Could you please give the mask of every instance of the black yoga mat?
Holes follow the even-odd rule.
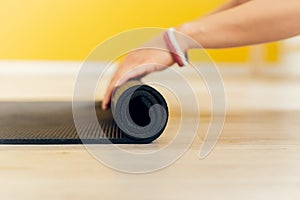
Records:
[[[87,144],[101,144],[105,143],[128,144],[149,143],[159,137],[164,130],[168,120],[168,107],[162,95],[156,89],[137,81],[129,81],[129,82],[116,89],[112,98],[112,108],[105,111],[101,110],[101,102],[93,103],[94,104],[99,124],[102,130],[98,130],[96,125],[87,123],[80,125],[81,133],[80,137],[78,136],[73,119],[72,108],[72,102],[0,102],[0,144],[79,144],[83,142]],[[81,111],[90,110],[82,107]]]

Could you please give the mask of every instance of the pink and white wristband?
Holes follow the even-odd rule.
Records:
[[[164,34],[164,38],[166,45],[170,52],[174,61],[181,67],[183,66],[187,66],[189,65],[188,60],[187,54],[183,52],[174,34],[175,30],[174,28],[169,28]]]

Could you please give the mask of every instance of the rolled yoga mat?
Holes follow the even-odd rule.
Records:
[[[112,100],[112,108],[105,111],[101,110],[101,102],[95,103],[95,108],[98,120],[103,131],[94,131],[97,129],[95,124],[86,124],[82,126],[84,134],[79,137],[77,133],[73,118],[72,109],[72,102],[0,102],[0,144],[79,144],[83,141],[87,144],[102,144],[111,142],[117,144],[130,144],[149,143],[159,137],[164,130],[168,120],[168,108],[166,102],[161,94],[153,88],[140,82],[134,81],[130,81],[115,90]],[[81,112],[87,112],[86,104],[82,105]],[[82,113],[83,117],[86,114]]]
[[[135,140],[153,140],[160,136],[166,126],[168,119],[168,109],[166,101],[160,93],[152,87],[146,85],[139,81],[129,81],[116,89],[112,96],[112,108],[113,117],[115,121],[118,126],[128,138]]]

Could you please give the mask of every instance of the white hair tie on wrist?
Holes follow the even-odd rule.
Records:
[[[187,66],[189,65],[188,60],[186,53],[184,53],[180,47],[180,46],[174,34],[175,30],[174,28],[170,28],[165,32],[164,37],[164,39],[169,50],[175,62],[180,66]]]

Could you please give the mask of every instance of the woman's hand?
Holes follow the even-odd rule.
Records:
[[[173,59],[171,55],[167,50],[162,35],[160,35],[147,43],[142,47],[127,54],[123,62],[119,64],[118,68],[113,77],[109,85],[104,97],[102,105],[102,109],[108,109],[113,90],[118,86],[124,83],[130,79],[136,78],[140,78],[152,72],[162,70],[170,66],[174,63]]]

